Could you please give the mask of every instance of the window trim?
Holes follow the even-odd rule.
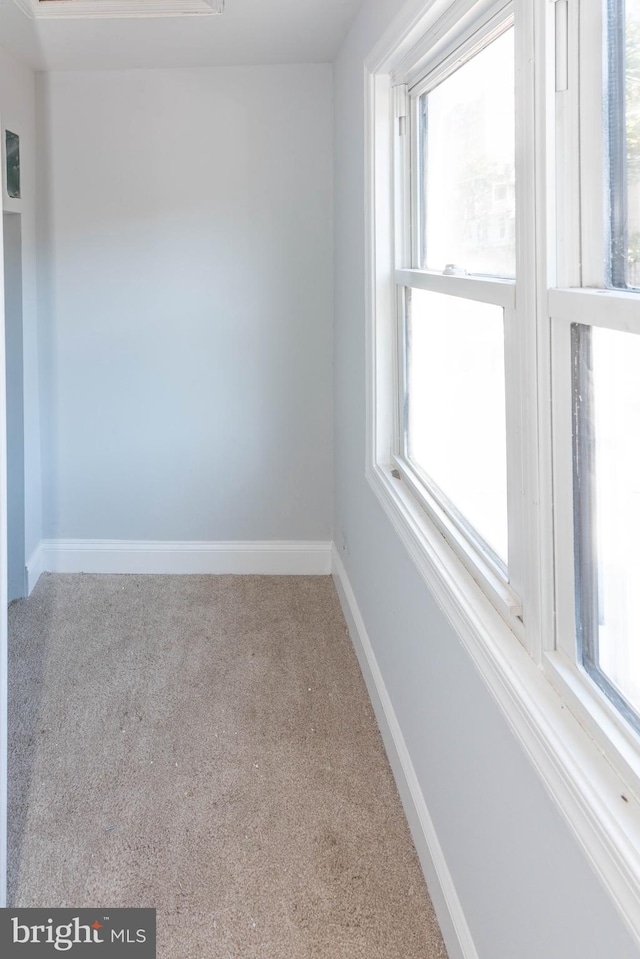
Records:
[[[398,411],[394,380],[398,362],[395,333],[395,268],[391,238],[394,222],[393,140],[391,133],[394,110],[392,86],[416,50],[424,52],[424,35],[440,42],[446,27],[451,32],[452,12],[460,9],[469,22],[472,1],[419,0],[403,10],[365,61],[365,206],[367,253],[366,288],[366,478],[419,572],[469,654],[485,684],[636,941],[640,946],[640,805],[635,777],[638,749],[612,749],[617,727],[605,708],[597,723],[593,719],[602,703],[588,703],[575,670],[567,670],[566,654],[553,648],[554,618],[553,583],[537,574],[540,568],[553,569],[551,441],[549,317],[578,295],[588,311],[598,291],[559,289],[546,293],[560,278],[565,287],[576,282],[575,263],[560,264],[557,278],[552,240],[557,226],[575,230],[576,182],[571,182],[564,209],[556,210],[549,197],[565,175],[553,159],[573,136],[555,128],[554,5],[515,0],[517,57],[523,66],[517,91],[517,138],[527,145],[519,172],[518,214],[528,225],[517,256],[517,300],[529,304],[523,331],[525,346],[537,355],[537,369],[524,380],[523,404],[529,440],[523,453],[533,485],[522,505],[525,528],[533,538],[534,548],[525,571],[526,595],[535,599],[525,611],[526,635],[522,644],[407,488],[391,471],[396,468],[392,458]],[[618,322],[625,325],[626,293],[615,293]],[[568,100],[575,94],[570,75],[577,62],[570,56]],[[539,264],[535,275],[526,269],[528,260]],[[489,5],[481,2],[475,9],[486,10]]]

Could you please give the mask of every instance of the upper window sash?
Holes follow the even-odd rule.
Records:
[[[411,157],[415,170],[411,180],[412,246],[413,266],[443,273],[460,273],[472,276],[515,277],[515,42],[512,17],[503,15],[498,22],[479,31],[466,51],[454,50],[449,59],[449,68],[429,74],[412,100],[411,119],[412,124]]]
[[[465,33],[455,32],[449,39],[447,47],[440,57],[422,62],[418,76],[411,85],[394,71],[394,176],[395,186],[394,219],[394,234],[395,264],[397,268],[419,270],[423,269],[421,236],[424,228],[422,219],[425,214],[422,192],[422,134],[420,112],[421,97],[430,93],[512,27],[514,23],[512,4],[502,2],[490,4],[474,4],[475,8],[490,6],[489,11],[484,10],[485,20],[480,20],[478,15]],[[512,282],[514,278],[503,272],[469,270],[464,275],[470,278],[502,277]],[[427,273],[441,272],[427,269]],[[459,3],[452,8],[458,9]]]

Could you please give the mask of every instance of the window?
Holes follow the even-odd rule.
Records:
[[[397,31],[370,58],[371,167],[368,479],[417,565],[640,943],[640,322],[640,0],[557,0],[543,5],[524,0],[426,0],[422,19],[408,21],[401,41]]]
[[[575,599],[572,622],[566,589],[556,597],[562,624],[555,646],[596,684],[590,695],[604,694],[606,709],[613,708],[631,743],[640,727],[640,563],[635,546],[640,538],[640,445],[638,429],[640,410],[640,281],[636,248],[640,234],[640,0],[601,0],[582,20],[582,45],[598,52],[601,69],[577,81],[577,116],[590,133],[582,137],[574,161],[565,158],[565,177],[577,176],[582,185],[576,208],[586,225],[574,232],[574,247],[571,251],[571,231],[565,230],[565,244],[575,263],[567,262],[563,305],[553,319],[552,355],[559,359],[555,382],[559,395],[565,390],[566,366],[571,368],[571,421],[562,407],[554,408],[554,424],[562,445],[567,445],[570,431],[572,448],[571,495],[562,462],[564,450],[556,449],[556,481],[559,508],[567,506],[572,495],[573,537],[573,571],[562,567],[568,556],[558,547],[560,580],[568,585],[573,575]]]
[[[397,131],[397,176],[406,191],[405,204],[397,219],[398,268],[396,278],[401,338],[398,349],[400,363],[396,467],[438,527],[506,616],[520,616],[522,605],[512,582],[512,546],[520,536],[510,503],[508,472],[517,484],[517,452],[509,464],[507,454],[508,367],[517,365],[515,326],[515,97],[513,17],[509,7],[489,19],[459,46],[455,43],[420,76],[396,87],[401,114]],[[509,396],[511,410],[517,406],[517,397]]]

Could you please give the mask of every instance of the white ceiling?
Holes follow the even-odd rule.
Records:
[[[167,18],[34,20],[27,17],[12,0],[0,0],[0,43],[39,70],[63,70],[194,67],[223,65],[328,62],[334,58],[362,0],[227,0],[223,15]]]

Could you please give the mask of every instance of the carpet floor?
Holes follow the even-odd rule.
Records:
[[[377,727],[330,577],[44,575],[30,598],[10,606],[10,803],[9,904],[20,907],[156,907],[159,959],[445,959],[446,954]]]

